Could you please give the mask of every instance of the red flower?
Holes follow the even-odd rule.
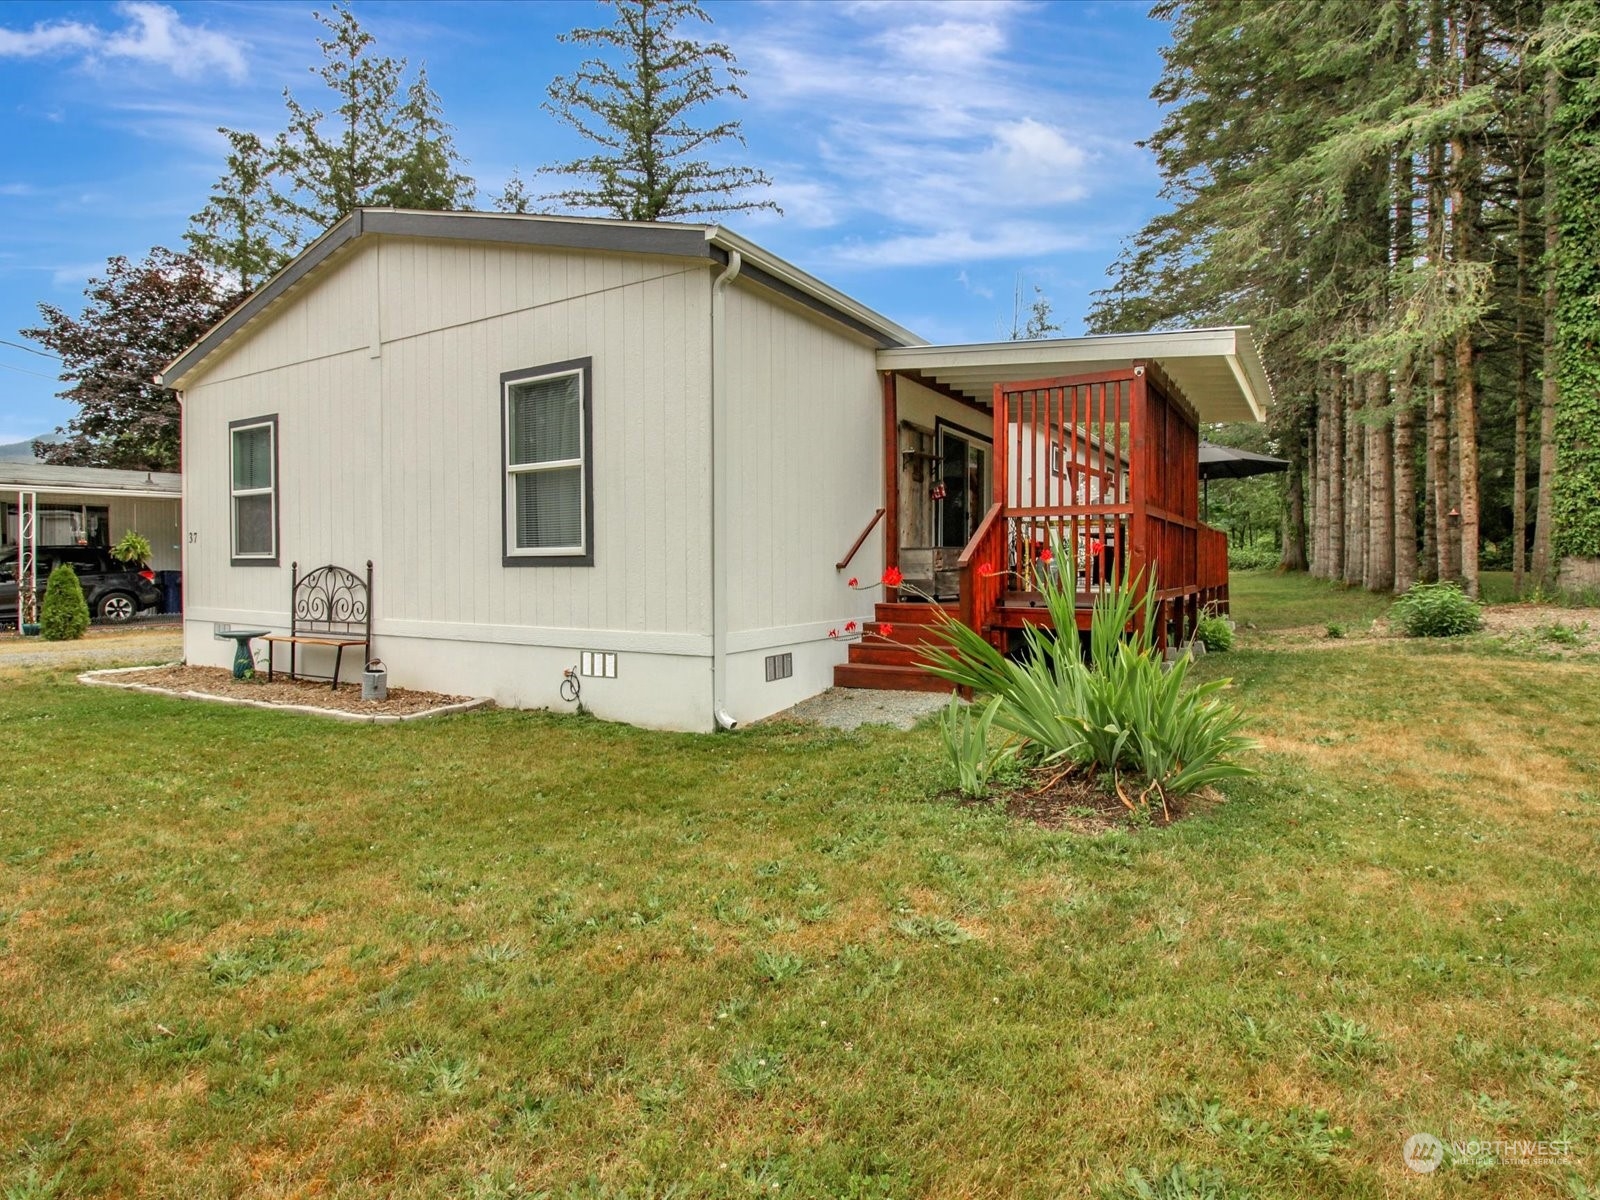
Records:
[[[846,624],[845,629],[846,632],[851,632],[857,630],[857,621],[851,620]]]
[[[1089,541],[1089,549],[1091,554],[1098,555],[1103,551],[1104,547],[1103,542],[1097,539]]]
[[[902,571],[896,566],[892,566],[883,573],[882,582],[885,586],[893,588],[899,586],[903,583],[904,577]]]
[[[888,638],[893,635],[893,628],[892,624],[886,623],[880,623],[878,629],[879,635]]]
[[[1053,561],[1053,554],[1049,548],[1045,548],[1041,553],[1039,557],[1040,562],[1047,566]]]
[[[858,587],[859,581],[857,577],[851,577],[847,582],[847,586],[853,589]]]

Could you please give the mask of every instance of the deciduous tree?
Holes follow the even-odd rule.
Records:
[[[40,305],[42,326],[23,330],[23,335],[53,350],[64,362],[63,378],[71,384],[60,396],[78,406],[59,443],[35,442],[36,455],[58,464],[169,471],[178,469],[180,416],[175,393],[154,383],[154,377],[224,315],[243,295],[237,284],[194,256],[156,247],[139,263],[118,255],[109,260],[103,276],[89,280],[84,308],[76,317],[49,303]]]

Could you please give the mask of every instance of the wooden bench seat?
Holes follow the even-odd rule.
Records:
[[[337,690],[344,650],[349,647],[364,647],[363,666],[371,657],[371,592],[373,563],[368,559],[365,582],[348,569],[329,564],[300,577],[297,562],[292,565],[291,630],[286,634],[269,634],[260,640],[268,642],[268,680],[273,680],[275,668],[274,644],[287,643],[290,649],[290,679],[297,678],[297,646],[308,645],[334,647],[336,652],[331,688]]]

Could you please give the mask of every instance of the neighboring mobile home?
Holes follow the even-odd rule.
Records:
[[[374,564],[372,640],[393,684],[490,697],[509,705],[562,707],[563,672],[592,663],[598,674],[581,678],[583,704],[601,717],[692,730],[768,716],[838,681],[906,686],[924,682],[874,620],[917,614],[849,581],[876,581],[884,567],[941,562],[966,615],[999,638],[1026,619],[1025,569],[1050,532],[1081,541],[1086,520],[1133,565],[1170,561],[1160,578],[1175,630],[1219,582],[1199,580],[1197,560],[1215,552],[1195,515],[1195,421],[1261,419],[1269,391],[1247,331],[1234,329],[938,348],[721,227],[574,218],[364,210],[349,215],[170,367],[163,378],[183,396],[186,652],[190,663],[225,665],[232,648],[214,637],[218,625],[288,628],[291,566]],[[1007,471],[1025,439],[1056,454],[1054,472]],[[1012,382],[1090,376],[1094,384],[1020,389]]]

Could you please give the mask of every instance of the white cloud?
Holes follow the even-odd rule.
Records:
[[[26,31],[0,29],[0,57],[28,58],[75,55],[90,66],[119,61],[166,69],[183,79],[204,78],[218,72],[237,82],[249,74],[243,47],[236,39],[201,25],[189,25],[177,11],[166,5],[145,0],[129,0],[114,7],[125,22],[120,29],[110,30],[76,21],[39,22]]]
[[[957,273],[956,280],[962,287],[964,291],[983,299],[992,300],[995,294],[992,287],[976,283],[970,278],[967,270],[962,270]]]
[[[848,241],[833,249],[834,260],[843,264],[876,267],[895,267],[945,265],[976,261],[1033,257],[1083,248],[1091,243],[1086,236],[1059,225],[1021,221],[981,228],[953,225],[924,232],[894,235],[875,242]],[[976,294],[983,295],[983,289],[973,289]]]
[[[744,38],[730,38],[749,70],[751,102],[774,111],[810,141],[798,164],[774,172],[786,194],[807,200],[799,224],[809,228],[849,228],[854,236],[823,252],[837,263],[866,266],[960,264],[1052,253],[1085,245],[1074,214],[1094,190],[1095,172],[1134,148],[1111,135],[1093,130],[1061,80],[1032,72],[1025,64],[1029,47],[1019,22],[1029,7],[1011,3],[884,3],[870,0],[842,7],[784,4]]]

